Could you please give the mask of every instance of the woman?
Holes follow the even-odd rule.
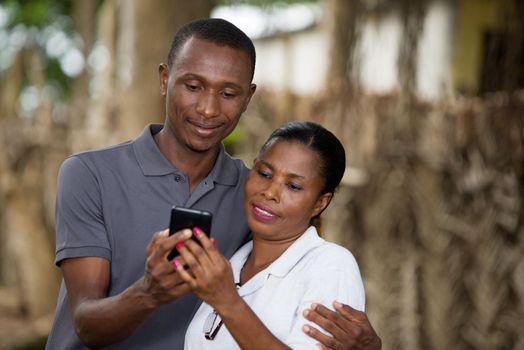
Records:
[[[315,340],[304,334],[302,328],[307,322],[301,313],[315,301],[329,305],[336,299],[359,310],[364,310],[365,296],[359,269],[351,253],[344,248],[321,239],[312,223],[328,205],[343,175],[345,167],[345,152],[339,140],[330,132],[318,124],[307,122],[289,122],[274,132],[263,146],[245,183],[244,211],[254,239],[242,247],[228,262],[215,248],[213,243],[198,227],[193,230],[202,246],[190,241],[176,246],[188,268],[177,259],[173,261],[174,266],[196,295],[204,301],[196,313],[186,333],[185,349],[226,349],[243,348],[264,349],[315,348]]]

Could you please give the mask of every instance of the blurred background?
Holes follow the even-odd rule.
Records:
[[[54,266],[54,203],[57,169],[68,154],[134,138],[147,123],[164,121],[164,107],[158,84],[158,64],[165,61],[174,30],[190,19],[209,16],[229,19],[253,38],[258,55],[255,79],[259,88],[235,132],[226,140],[229,152],[251,164],[254,154],[272,130],[289,119],[310,119],[332,129],[346,145],[348,165],[343,183],[324,219],[324,236],[349,248],[358,260],[366,287],[368,316],[383,341],[383,349],[524,349],[524,3],[520,0],[316,0],[305,1],[149,0],[3,0],[0,7],[0,349],[42,349],[53,317],[61,271]]]

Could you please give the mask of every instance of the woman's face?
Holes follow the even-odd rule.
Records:
[[[328,204],[332,194],[328,193],[320,195],[324,182],[318,167],[320,160],[316,152],[299,142],[291,142],[277,139],[266,151],[258,156],[244,186],[245,197],[244,206],[247,222],[255,237],[275,241],[296,240],[310,225],[310,219],[322,211]]]

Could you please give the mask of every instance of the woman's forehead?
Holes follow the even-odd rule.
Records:
[[[260,154],[257,160],[272,167],[279,168],[280,170],[296,174],[301,174],[308,175],[308,177],[314,176],[313,171],[316,175],[320,160],[318,154],[308,146],[298,141],[290,141],[277,138],[268,145],[264,152]]]

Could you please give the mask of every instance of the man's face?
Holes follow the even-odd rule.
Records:
[[[233,131],[238,122],[241,115],[245,110],[256,87],[251,81],[251,63],[249,55],[243,51],[225,46],[219,46],[211,42],[193,37],[188,40],[180,49],[171,67],[160,65],[160,80],[162,94],[166,96],[166,126],[174,137],[174,141],[184,148],[194,152],[205,152],[216,149],[222,140]]]

